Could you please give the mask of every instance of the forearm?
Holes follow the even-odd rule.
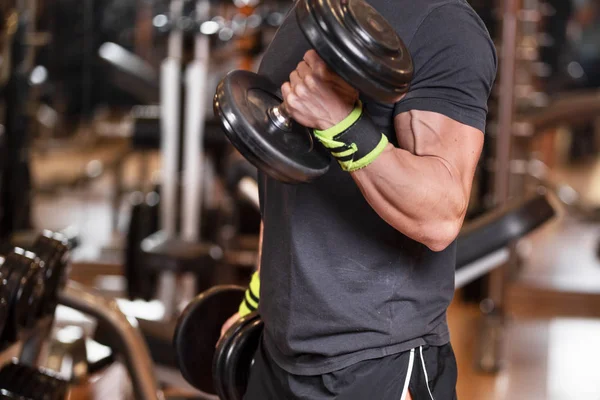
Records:
[[[379,216],[398,231],[436,251],[440,251],[447,247],[457,236],[463,221],[468,203],[468,195],[465,191],[459,173],[448,163],[439,157],[429,156],[417,156],[405,150],[388,145],[378,158],[368,166],[350,173],[366,199]]]

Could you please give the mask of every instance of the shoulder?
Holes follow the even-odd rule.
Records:
[[[488,55],[493,55],[495,62],[495,46],[483,21],[468,3],[462,0],[449,0],[443,1],[431,2],[419,24],[411,41],[407,43],[411,53],[417,53],[426,50],[433,52],[445,50],[449,47],[459,50],[483,51]]]
[[[412,39],[407,44],[414,63],[414,75],[409,92],[395,107],[396,114],[415,109],[439,113],[457,121],[484,131],[487,111],[487,101],[495,79],[497,68],[497,57],[495,47],[483,22],[467,2],[463,0],[447,0],[427,3],[427,12],[423,14]]]
[[[404,42],[409,45],[413,42],[420,28],[429,24],[431,19],[440,16],[449,21],[461,17],[473,17],[478,18],[477,15],[466,0],[367,0],[395,29]],[[449,12],[452,15],[444,15]]]
[[[420,75],[431,77],[431,70],[435,69],[437,73],[479,70],[479,74],[492,81],[495,76],[498,62],[495,46],[483,21],[466,1],[456,0],[449,0],[442,2],[433,2],[429,5],[427,14],[423,18],[415,32],[411,42],[407,44],[415,65],[415,77],[418,81]]]

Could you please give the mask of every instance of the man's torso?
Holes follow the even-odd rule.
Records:
[[[311,184],[286,185],[262,175],[260,179],[260,192],[264,231],[261,265],[261,298],[260,311],[265,324],[265,346],[275,361],[290,373],[312,375],[333,371],[363,360],[382,357],[423,345],[443,345],[449,340],[445,311],[454,293],[455,245],[436,253],[398,232],[379,217],[367,202],[349,174],[343,171],[333,161],[329,172]],[[264,56],[259,72],[281,87],[310,47],[299,29],[293,10],[285,20]],[[463,9],[465,13],[472,12],[466,2],[459,0],[395,0],[370,0],[371,4],[389,21],[409,47],[422,22],[433,10],[450,4]],[[394,105],[381,104],[362,97],[365,107],[381,130],[397,146],[393,127]]]

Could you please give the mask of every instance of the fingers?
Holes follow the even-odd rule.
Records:
[[[290,82],[287,82],[282,85],[281,89],[283,100],[288,110],[291,110],[299,107],[300,103],[300,99],[305,98],[309,98],[310,94],[308,89],[304,82],[301,81],[295,85],[297,86],[292,86]]]
[[[319,76],[324,77],[328,75],[329,69],[325,63],[316,52],[313,48],[305,53],[303,59],[313,72]]]
[[[220,335],[219,339],[215,347],[217,347],[221,340],[225,334],[229,329],[240,317],[239,313],[236,313],[230,317],[223,325],[221,328]]]
[[[303,60],[311,70],[314,75],[318,78],[324,81],[330,82],[336,85],[343,86],[349,86],[339,75],[330,69],[328,65],[324,62],[313,48],[305,53]]]
[[[303,61],[298,64],[296,70],[301,78],[304,79],[304,78],[312,73],[312,69],[307,62]]]
[[[292,90],[299,95],[307,92],[301,86],[299,94],[297,91],[297,87],[302,84],[306,85],[309,89],[314,90],[317,86],[317,79],[314,74],[310,67],[306,62],[302,61],[298,65],[296,69],[290,74],[290,82]]]
[[[299,102],[298,96],[294,92],[289,82],[287,82],[282,85],[281,89],[283,101],[287,110],[292,111],[298,106]]]
[[[282,96],[284,103],[287,103],[287,99],[292,92],[292,90],[290,82],[285,82],[282,86],[281,88]]]
[[[358,92],[347,82],[335,72],[331,70],[325,62],[321,58],[313,48],[305,53],[302,64],[304,64],[309,67],[311,72],[302,78],[306,81],[308,76],[313,76],[317,84],[323,83],[327,82],[327,86],[331,87],[333,91],[345,97],[352,97],[358,100]]]
[[[289,82],[291,86],[291,89],[294,90],[297,86],[297,85],[301,84],[303,79],[300,76],[297,70],[293,70],[289,77]]]

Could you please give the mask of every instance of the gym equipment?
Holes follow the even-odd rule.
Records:
[[[5,261],[4,257],[0,257],[0,339],[5,327],[8,320],[9,310],[9,304],[7,300],[9,298],[10,292],[8,291],[8,287],[6,279],[6,276],[2,275],[2,268]],[[0,341],[0,348],[5,345]]]
[[[107,78],[117,87],[126,91],[135,98],[138,104],[155,104],[159,102],[159,79],[157,71],[143,59],[132,53],[115,43],[108,42],[101,45],[98,51],[99,59],[109,66],[106,70],[108,74]]]
[[[30,99],[30,89],[29,74],[33,67],[33,50],[27,41],[35,23],[35,6],[24,2],[19,2],[9,14],[7,22],[7,43],[2,56],[6,55],[7,59],[2,61],[2,72],[4,76],[0,76],[3,88],[0,100],[0,108],[4,114],[4,118],[0,117],[0,121],[4,120],[4,138],[6,149],[4,158],[0,161],[4,166],[0,169],[4,172],[0,177],[0,185],[3,189],[0,195],[0,203],[3,209],[0,222],[0,241],[6,241],[14,232],[30,228],[30,197],[31,184],[28,161],[29,136],[28,131],[29,116],[26,108]]]
[[[206,393],[214,393],[212,371],[212,364],[205,361],[213,359],[215,352],[215,346],[220,335],[220,329],[227,319],[236,312],[243,298],[245,289],[238,286],[218,286],[204,292],[193,300],[185,309],[181,315],[175,331],[173,342],[177,349],[176,351],[177,363],[185,379],[198,389]],[[193,348],[193,353],[188,351]]]
[[[295,14],[299,25],[307,40],[328,65],[362,94],[380,101],[390,103],[397,102],[408,89],[413,73],[412,59],[402,40],[384,18],[364,0],[351,0],[343,2],[328,0],[300,0],[295,7]],[[297,183],[310,182],[327,172],[331,158],[329,154],[313,137],[309,130],[292,121],[277,93],[278,89],[268,78],[246,71],[231,71],[218,85],[213,102],[214,113],[220,118],[223,129],[231,142],[244,156],[258,168],[274,178],[287,183]]]
[[[246,316],[238,321],[226,332],[218,346],[213,361],[213,376],[216,392],[222,400],[231,399],[241,399],[246,391],[249,376],[249,372],[253,364],[255,350],[258,346],[262,333],[263,327],[263,323],[258,313],[255,312]]]
[[[197,297],[186,309],[179,319],[174,342],[177,359],[184,377],[190,384],[205,392],[218,395],[221,400],[241,399],[245,391],[249,371],[262,329],[262,323],[259,316],[255,313],[250,314],[233,325],[227,332],[214,350],[223,322],[236,311],[243,295],[243,289],[235,287],[231,288],[215,287]],[[462,287],[466,284],[498,267],[508,260],[509,254],[507,246],[531,232],[553,217],[554,210],[545,196],[537,196],[508,206],[483,217],[464,227],[459,236],[457,246],[456,288]],[[200,371],[207,371],[212,367],[214,381],[211,385]],[[202,340],[198,340],[202,331]]]
[[[0,268],[0,336],[4,344],[10,344],[17,340],[21,331],[34,328],[35,324],[44,317],[53,315],[57,300],[57,293],[61,284],[66,263],[65,258],[68,250],[66,237],[49,231],[45,231],[36,240],[32,247],[38,254],[20,248],[16,248],[6,255]]]
[[[534,230],[554,216],[555,212],[545,196],[537,195],[523,202],[518,202],[491,212],[484,216],[469,223],[461,229],[457,242],[457,270],[470,263],[505,246],[516,238],[522,237]]]
[[[44,292],[42,297],[38,315],[40,317],[53,315],[58,302],[58,292],[64,285],[67,274],[67,259],[69,255],[71,247],[68,237],[61,233],[52,232],[48,230],[44,230],[38,237],[30,249],[43,261],[43,266],[42,273],[44,284]]]
[[[8,398],[15,399],[50,400],[63,400],[67,398],[69,386],[67,382],[57,377],[49,371],[35,368],[14,362],[4,366],[0,371],[0,388]]]
[[[172,272],[179,273],[187,271],[179,266],[207,262],[204,251],[209,247],[196,248],[191,253],[186,245],[194,246],[199,239],[203,153],[201,145],[203,141],[204,113],[197,111],[204,109],[203,85],[206,80],[208,57],[208,39],[198,28],[194,41],[194,59],[188,66],[185,79],[186,109],[195,111],[186,113],[184,121],[184,134],[180,136],[181,104],[181,72],[183,37],[183,31],[179,23],[183,18],[184,0],[172,0],[170,6],[170,18],[175,22],[169,34],[168,49],[168,56],[163,63],[160,74],[161,122],[161,155],[162,169],[160,219],[159,226],[161,231],[148,238],[143,247],[144,264],[158,266],[167,262]],[[163,285],[165,294],[164,302],[167,308],[165,317],[169,318],[176,310],[176,280],[173,275],[163,271],[160,278],[159,286]],[[196,12],[193,18],[188,18],[188,22],[194,25],[207,20],[210,8],[208,2],[200,0],[196,4]],[[190,255],[199,255],[200,259],[195,261],[190,259]],[[182,250],[186,253],[180,256],[173,249]],[[179,231],[177,222],[178,217],[182,218]],[[183,179],[179,179],[181,170],[183,170]],[[182,202],[178,211],[178,199]],[[183,183],[180,193],[179,182]],[[179,154],[183,154],[182,161]]]
[[[40,301],[43,294],[43,275],[40,273],[42,269],[42,262],[35,254],[20,248],[16,248],[5,257],[5,261],[0,269],[0,274],[6,281],[6,297],[3,296],[8,305],[8,316],[1,336],[3,343],[12,343],[17,340],[22,329],[27,327],[28,322],[27,313],[38,314],[38,309],[32,308],[37,305],[39,308]]]
[[[133,320],[126,317],[120,310],[116,302],[99,295],[92,290],[68,281],[64,288],[59,289],[58,299],[60,304],[81,312],[93,318],[109,334],[111,351],[122,360],[130,376],[136,399],[151,400],[162,400],[167,397],[159,390],[148,349]],[[18,342],[3,342],[0,346],[0,357],[5,361],[17,356],[18,361],[4,365],[0,371],[0,399],[63,400],[71,397],[68,383],[61,379],[45,368],[39,368],[43,363],[44,354],[41,350],[49,337],[53,324],[54,317],[40,317],[32,329],[19,329]],[[48,265],[52,259],[67,262],[66,257],[60,257],[51,251],[49,244],[53,244],[59,249],[67,242],[59,239],[49,232],[45,232],[36,242],[37,248],[50,254],[49,258],[40,260],[22,249],[17,249],[6,256],[6,259],[0,258],[0,324],[4,325],[8,313],[13,313],[7,306],[13,304],[14,293],[5,289],[12,287],[13,277],[23,274],[23,270],[34,264]],[[85,362],[76,353],[69,353],[74,363]],[[5,259],[12,267],[6,269],[4,264]],[[78,371],[86,370],[85,366],[78,365]],[[31,314],[36,314],[34,309]]]
[[[225,185],[229,193],[236,201],[235,214],[237,233],[240,235],[251,235],[258,234],[258,230],[261,220],[259,205],[259,201],[257,179],[257,169],[244,158],[239,157],[227,163],[224,179]]]
[[[129,227],[127,233],[125,247],[124,271],[127,282],[127,295],[132,300],[139,298],[148,301],[154,297],[158,278],[158,275],[154,271],[149,271],[140,264],[143,257],[141,244],[145,238],[158,231],[158,218],[159,212],[158,193],[151,191],[148,195],[144,196],[140,194],[139,199],[135,199],[132,203]]]
[[[153,364],[147,347],[140,333],[120,310],[116,302],[99,295],[93,291],[73,282],[69,281],[65,287],[59,294],[59,303],[95,318],[98,322],[108,332],[107,336],[111,338],[110,346],[112,350],[122,358],[132,381],[136,399],[153,400],[161,400],[165,398],[162,392],[158,390],[158,386],[154,375]]]

